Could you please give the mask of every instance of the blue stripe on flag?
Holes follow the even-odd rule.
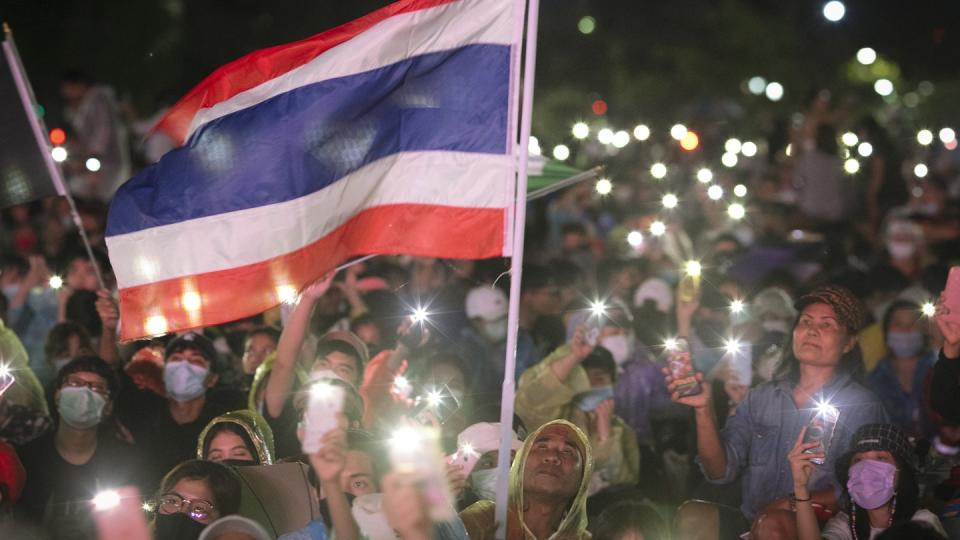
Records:
[[[422,55],[371,71],[307,85],[210,122],[197,131],[184,146],[174,150],[119,188],[111,204],[106,231],[109,237],[173,223],[292,200],[320,190],[361,167],[386,156],[405,151],[454,151],[506,155],[510,47],[506,45],[472,45],[446,51]]]

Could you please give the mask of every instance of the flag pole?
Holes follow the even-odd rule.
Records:
[[[46,129],[41,119],[37,116],[34,104],[36,101],[14,42],[12,32],[8,24],[4,21],[3,26],[4,39],[3,44],[3,51],[7,58],[19,95],[46,164],[47,168],[58,194],[64,196],[68,202],[72,218],[78,230],[87,255],[93,266],[98,283],[101,289],[106,288],[98,262],[94,256],[90,243],[82,224],[74,199],[64,183],[59,166],[53,160],[45,138]]]
[[[501,430],[497,468],[496,501],[495,515],[497,526],[496,539],[506,540],[507,528],[509,476],[514,408],[516,358],[519,317],[519,311],[524,245],[524,233],[526,214],[527,169],[529,153],[527,147],[531,130],[539,4],[539,0],[527,0],[525,51],[523,67],[523,85],[519,141],[518,149],[520,156],[518,167],[513,219],[510,294],[504,376],[502,389],[500,426]]]

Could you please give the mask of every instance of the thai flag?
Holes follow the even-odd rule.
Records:
[[[257,314],[295,296],[298,290],[352,256],[367,254],[406,254],[435,257],[476,258],[509,255],[510,210],[515,192],[515,138],[519,45],[522,34],[522,0],[402,0],[347,24],[295,43],[257,51],[218,69],[176,104],[157,127],[182,145],[120,187],[111,204],[107,227],[107,245],[119,285],[123,340],[219,323]]]

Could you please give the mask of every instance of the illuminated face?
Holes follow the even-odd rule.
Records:
[[[211,439],[206,459],[217,462],[227,460],[248,461],[255,462],[257,460],[247,446],[243,438],[235,433],[228,431],[221,431]]]
[[[816,303],[808,306],[804,309],[793,331],[793,352],[799,363],[820,366],[835,366],[839,364],[841,356],[852,349],[856,343],[856,336],[850,336],[842,325],[834,310],[828,304]]]
[[[325,370],[330,370],[346,381],[350,382],[355,387],[359,387],[359,379],[360,373],[357,366],[357,359],[350,355],[337,351],[330,351],[325,356],[317,359],[313,367],[312,371]]]
[[[344,492],[349,493],[356,497],[364,495],[376,493],[378,490],[375,479],[375,475],[373,465],[370,458],[366,453],[355,450],[350,450],[346,453],[344,467],[341,473],[340,480],[341,487]]]
[[[243,369],[245,374],[254,374],[256,370],[268,355],[276,350],[278,344],[270,335],[259,333],[251,336],[247,339],[245,350],[243,357]]]
[[[561,426],[550,426],[539,433],[531,448],[524,465],[523,484],[524,492],[551,497],[572,498],[578,492],[583,472],[583,459],[575,441],[573,434],[568,428]]]
[[[178,512],[186,514],[199,523],[208,524],[219,518],[220,514],[215,502],[215,498],[211,488],[206,480],[183,478],[176,483],[172,489],[161,498],[161,503],[158,508],[159,512],[163,514],[174,514]],[[167,498],[171,499],[166,505],[163,501]]]

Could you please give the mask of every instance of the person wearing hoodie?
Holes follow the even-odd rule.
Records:
[[[601,346],[590,346],[586,336],[587,330],[581,326],[575,330],[568,345],[562,347],[531,368],[521,377],[517,392],[516,410],[529,429],[534,429],[553,419],[567,419],[588,434],[595,459],[593,477],[589,479],[591,494],[609,485],[622,484],[636,485],[639,480],[640,454],[635,432],[614,412],[613,387],[617,375],[616,362],[611,352]]]
[[[593,458],[588,437],[580,428],[567,420],[554,420],[545,424],[528,436],[513,462],[509,474],[509,508],[507,512],[507,540],[588,539],[586,506],[587,492],[592,471]],[[495,503],[491,501],[479,501],[459,514],[470,540],[492,540],[496,534]]]

